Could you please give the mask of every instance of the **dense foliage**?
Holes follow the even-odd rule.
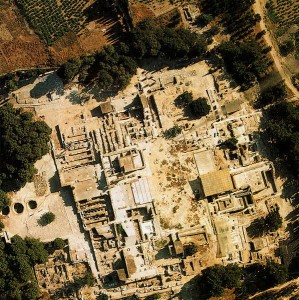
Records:
[[[267,233],[276,231],[277,230],[281,227],[282,223],[282,217],[281,217],[278,209],[272,211],[264,217],[259,218],[254,220],[251,224],[247,229],[249,236],[254,237],[261,236]]]
[[[229,72],[231,72],[236,82],[241,85],[245,89],[249,88],[258,79],[267,71],[268,67],[267,62],[264,57],[264,52],[259,43],[255,41],[248,41],[238,44],[231,41],[227,42],[223,42],[218,49],[224,60],[226,65]]]
[[[7,195],[4,191],[0,190],[0,210],[10,205],[10,200]]]
[[[232,137],[226,140],[221,144],[221,148],[230,149],[228,150],[232,151],[237,149],[237,145],[238,141],[235,137]]]
[[[299,170],[299,107],[291,103],[284,102],[280,102],[267,108],[262,119],[261,128],[263,140],[266,143],[271,155],[282,162],[295,177],[298,178]]]
[[[24,240],[18,236],[14,236],[11,241],[11,244],[5,244],[0,239],[0,291],[1,299],[6,300],[14,299],[15,300],[33,300],[38,298],[38,287],[34,275],[33,268],[34,264],[47,262],[48,254],[43,245],[39,240],[28,238]]]
[[[211,108],[210,107],[206,98],[202,97],[201,97],[196,100],[192,101],[188,106],[192,115],[197,118],[200,118],[209,114]]]
[[[172,127],[166,130],[165,130],[163,134],[166,139],[170,139],[175,137],[181,133],[182,132],[182,128],[180,128],[177,124]]]
[[[288,280],[288,272],[287,268],[283,265],[276,263],[272,261],[267,261],[266,265],[258,264],[251,265],[246,267],[243,271],[244,280],[243,280],[242,284],[238,290],[237,289],[237,294],[245,296],[246,295],[253,294],[259,291],[262,291],[275,286],[283,283]],[[245,297],[244,299],[249,299]]]
[[[111,90],[122,90],[128,85],[131,78],[136,72],[137,64],[146,58],[161,58],[172,59],[191,58],[195,57],[202,58],[206,51],[206,43],[202,37],[185,29],[177,28],[157,27],[151,22],[147,20],[142,22],[128,34],[126,44],[120,43],[114,46],[107,46],[103,48],[104,49],[93,56],[71,60],[61,67],[58,74],[67,82],[72,81],[77,74],[80,82],[96,82],[100,89]]]
[[[258,107],[262,107],[267,105],[270,104],[284,100],[287,95],[285,83],[282,81],[275,85],[271,87],[270,87],[263,91],[257,100],[257,102],[256,106]]]
[[[41,226],[45,226],[51,223],[55,220],[55,214],[54,214],[51,212],[47,212],[42,215],[38,221],[38,222]]]
[[[226,266],[220,265],[215,265],[207,268],[202,271],[202,275],[196,279],[196,287],[192,293],[194,293],[194,299],[199,299],[198,296],[202,299],[208,299],[211,297],[221,297],[223,294],[225,289],[235,289],[236,299],[248,299],[248,296],[257,292],[265,290],[278,284],[280,284],[288,280],[288,272],[285,266],[279,264],[272,261],[267,261],[266,265],[260,264],[256,264],[247,266],[243,269],[236,264],[230,264]]]
[[[0,188],[6,191],[10,191],[18,189],[25,183],[32,180],[33,176],[37,171],[34,167],[34,163],[49,151],[49,137],[51,130],[44,121],[33,121],[32,113],[24,112],[20,109],[15,109],[11,104],[7,104],[0,107],[0,182]]]
[[[149,21],[147,20],[138,25],[132,32],[130,35],[130,49],[131,55],[137,59],[142,59],[148,57],[152,57],[181,58],[190,57],[188,58],[197,57],[202,57],[206,51],[206,44],[203,38],[199,35],[182,28],[166,28],[168,27],[161,28],[154,25]]]
[[[231,288],[240,286],[241,280],[242,270],[235,264],[230,264],[226,266],[216,265],[204,269],[202,273],[201,282],[203,286],[204,291],[208,293],[210,297],[211,296],[221,296],[223,293],[225,288]]]

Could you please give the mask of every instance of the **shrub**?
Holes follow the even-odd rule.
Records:
[[[284,42],[279,45],[280,52],[282,56],[286,56],[291,53],[295,50],[295,46],[293,41],[292,40],[288,40]]]
[[[182,131],[182,130],[177,124],[175,125],[171,128],[168,129],[164,131],[164,134],[163,134],[166,139],[170,139],[175,137],[181,133]]]
[[[38,222],[41,226],[45,226],[51,223],[55,220],[55,216],[52,212],[48,212],[44,214],[43,214],[39,220]]]
[[[210,106],[207,101],[207,98],[202,97],[198,99],[193,101],[189,104],[189,107],[191,112],[195,117],[200,118],[207,115],[210,111]]]

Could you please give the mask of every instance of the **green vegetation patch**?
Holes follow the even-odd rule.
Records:
[[[19,300],[33,300],[38,298],[39,294],[38,286],[34,275],[33,268],[35,264],[45,263],[48,259],[48,253],[45,248],[43,243],[36,239],[29,238],[23,239],[18,236],[14,236],[11,240],[11,244],[6,244],[0,239],[0,291],[1,299],[6,300],[10,299]]]
[[[49,151],[49,135],[51,134],[51,130],[45,122],[41,121],[33,121],[33,116],[31,113],[22,111],[22,109],[15,109],[11,104],[7,104],[0,107],[0,182],[0,189],[7,191],[12,191],[17,190],[27,182],[32,181],[33,177],[37,172],[33,164]]]
[[[88,0],[60,0],[59,2],[56,0],[16,0],[17,5],[20,7],[28,22],[39,35],[45,40],[48,45],[52,45],[57,39],[63,36],[66,32],[71,31],[77,33],[83,28],[84,20],[84,15],[83,10]]]

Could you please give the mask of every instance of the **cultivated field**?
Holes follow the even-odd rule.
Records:
[[[4,1],[0,6],[0,73],[8,72],[16,69],[47,65],[49,64],[46,48],[40,40],[38,36],[31,31],[28,27],[17,9],[14,5],[10,5],[8,1]]]
[[[299,0],[272,0],[267,2],[267,13],[269,26],[274,34],[278,45],[291,41],[294,45],[294,50],[292,50],[290,54],[285,57],[285,62],[290,70],[294,73],[298,73],[299,71],[299,31]]]
[[[62,0],[33,1],[16,0],[16,4],[8,0],[3,0],[0,5],[0,73],[5,73],[20,69],[26,69],[32,67],[39,67],[56,66],[63,63],[69,59],[93,52],[100,49],[107,44],[114,43],[119,37],[119,35],[122,31],[122,27],[117,17],[111,12],[106,13],[101,9],[94,5],[96,1]]]

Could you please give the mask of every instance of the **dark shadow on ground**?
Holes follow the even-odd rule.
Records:
[[[62,95],[64,91],[64,86],[62,81],[59,76],[55,73],[52,73],[48,75],[41,78],[40,77],[40,82],[35,85],[30,92],[30,96],[37,99],[50,93],[54,93],[55,91],[58,95]]]
[[[55,173],[49,180],[50,192],[53,193],[59,192],[59,191],[61,188],[58,172],[56,170]]]
[[[166,259],[171,258],[171,255],[169,251],[168,247],[166,247],[162,249],[158,251],[159,252],[155,255],[155,259],[157,260],[162,259]]]

